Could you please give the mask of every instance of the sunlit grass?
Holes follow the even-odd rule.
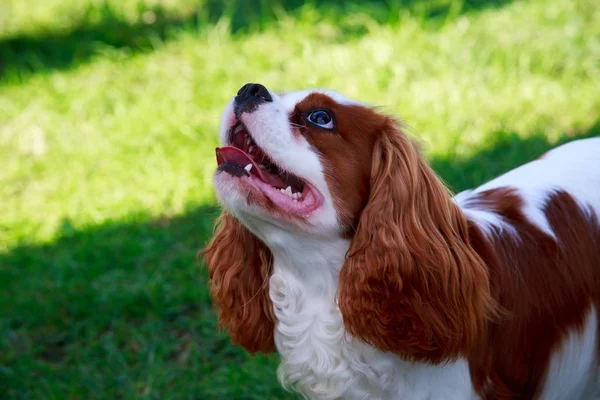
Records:
[[[515,132],[521,136],[544,133],[553,141],[570,130],[584,130],[596,121],[600,105],[599,28],[593,22],[599,11],[592,1],[576,1],[517,3],[502,9],[462,16],[433,31],[423,28],[420,20],[406,17],[393,25],[378,26],[364,14],[350,16],[336,25],[329,21],[318,21],[317,11],[307,7],[299,20],[284,16],[263,33],[231,37],[226,20],[196,32],[184,32],[155,52],[127,56],[127,49],[109,51],[93,63],[69,71],[33,76],[24,85],[5,83],[0,100],[2,155],[6,163],[1,173],[3,195],[11,212],[0,216],[10,226],[20,225],[24,239],[49,238],[65,217],[77,225],[122,217],[139,210],[153,214],[182,212],[187,204],[198,204],[210,198],[209,181],[213,147],[220,108],[243,82],[260,81],[270,87],[287,90],[306,87],[328,87],[379,106],[409,122],[421,134],[431,155],[470,152],[496,132]],[[360,25],[365,31],[363,35],[344,37],[345,27]],[[15,236],[11,233],[4,243],[14,242]]]
[[[377,106],[405,120],[422,139],[427,155],[452,187],[462,190],[539,155],[551,145],[575,135],[598,134],[600,96],[600,8],[594,0],[502,1],[499,7],[483,7],[485,1],[393,1],[363,5],[317,2],[298,8],[283,3],[268,12],[242,14],[233,1],[225,2],[225,16],[195,0],[141,1],[10,0],[0,7],[0,28],[0,208],[0,311],[0,385],[10,385],[12,398],[101,398],[113,398],[118,392],[129,398],[248,398],[243,391],[258,384],[258,397],[279,396],[271,361],[251,359],[216,335],[204,275],[194,263],[195,253],[209,233],[215,210],[202,208],[214,200],[210,185],[219,115],[224,104],[243,83],[254,81],[282,91],[323,86]],[[47,338],[61,342],[58,359],[45,355],[57,346]]]

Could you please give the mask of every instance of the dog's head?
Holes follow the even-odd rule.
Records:
[[[226,107],[222,120],[220,136],[223,147],[217,149],[218,168],[214,178],[214,184],[218,198],[227,210],[246,224],[257,235],[265,235],[265,229],[259,229],[262,223],[275,225],[280,229],[323,235],[342,234],[356,227],[357,219],[367,200],[373,147],[379,133],[385,130],[395,129],[395,122],[359,103],[348,100],[336,93],[327,91],[308,91],[277,94],[258,84],[246,84]]]

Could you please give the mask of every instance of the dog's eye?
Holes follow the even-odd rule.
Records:
[[[320,127],[327,129],[333,129],[334,125],[333,117],[328,111],[322,110],[317,110],[310,113],[307,118],[309,122]]]

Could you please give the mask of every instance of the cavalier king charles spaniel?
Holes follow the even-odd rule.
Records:
[[[281,362],[277,373],[281,384],[313,399],[459,400],[493,399],[590,400],[600,384],[600,138],[578,140],[562,146],[475,189],[452,196],[396,120],[329,90],[313,90],[277,94],[258,84],[246,84],[225,108],[220,128],[221,147],[216,150],[218,168],[214,176],[215,193],[224,210],[204,254],[211,281],[211,296],[219,311],[219,321],[234,342],[252,353],[278,351]]]

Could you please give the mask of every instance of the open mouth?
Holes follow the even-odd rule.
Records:
[[[281,207],[290,211],[309,211],[317,207],[320,202],[309,184],[299,177],[283,169],[273,162],[269,157],[255,142],[243,123],[238,122],[229,130],[231,146],[216,148],[216,154],[218,170],[226,172],[233,176],[249,178],[264,194]]]

